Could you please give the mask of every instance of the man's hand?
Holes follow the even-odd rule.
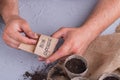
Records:
[[[78,54],[82,55],[90,43],[93,39],[94,38],[92,38],[90,33],[87,32],[85,28],[81,27],[82,28],[62,28],[58,30],[58,31],[54,33],[52,37],[57,38],[63,38],[64,40],[64,42],[62,46],[54,53],[52,53],[54,54],[45,61],[48,63],[55,61],[60,58],[73,54]]]
[[[88,18],[84,23],[85,24],[81,25],[85,27],[77,28],[63,28],[59,30],[55,33],[53,34],[53,38],[54,37],[58,38],[63,37],[63,38],[65,41],[61,47],[50,57],[47,60],[48,64],[50,62],[52,62],[62,57],[75,53],[83,54],[86,48],[87,48],[91,41],[92,41],[103,31],[111,24],[117,19],[120,17],[120,0],[99,0],[98,5],[97,3],[96,7]]]
[[[6,26],[3,33],[3,39],[7,45],[8,45],[14,48],[17,48],[21,42],[24,43],[31,44],[35,44],[36,42],[35,38],[36,39],[39,37],[34,33],[32,32],[27,22],[23,19],[18,16],[13,15],[13,17],[12,15],[6,23]],[[21,35],[21,33],[24,33],[26,36]]]
[[[14,48],[17,48],[18,47],[20,43],[35,44],[36,42],[36,40],[35,40],[38,36],[34,33],[32,32],[28,24],[25,20],[20,17],[19,18],[18,4],[18,0],[0,0],[0,14],[2,17],[4,21],[6,26],[4,31],[3,34],[3,39],[5,42],[5,43]],[[21,35],[22,32],[23,34],[24,32],[25,36]]]

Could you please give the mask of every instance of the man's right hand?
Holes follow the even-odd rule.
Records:
[[[14,48],[18,48],[19,44],[21,43],[32,44],[36,44],[37,40],[35,40],[39,37],[33,32],[32,31],[29,26],[27,22],[25,20],[18,16],[14,15],[12,17],[11,15],[11,19],[10,17],[6,24],[3,34],[3,39],[7,45],[8,45]],[[23,34],[24,32],[25,36],[21,35],[22,32]]]

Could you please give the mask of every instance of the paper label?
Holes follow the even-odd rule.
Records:
[[[48,57],[53,53],[56,46],[58,42],[58,39],[50,37],[45,35],[41,35],[39,39],[36,47],[34,51],[34,53],[42,57],[47,58]]]

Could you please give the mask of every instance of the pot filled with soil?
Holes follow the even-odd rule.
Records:
[[[70,80],[70,79],[64,69],[62,64],[59,63],[52,68],[51,69],[48,73],[47,80]]]
[[[114,74],[104,74],[98,79],[101,80],[120,80],[120,75]]]
[[[82,77],[75,77],[70,80],[89,80],[89,79]]]
[[[82,57],[77,55],[72,55],[70,56],[65,60],[64,64],[64,68],[70,78],[79,77],[80,76],[84,76],[88,69],[87,65],[87,61]]]

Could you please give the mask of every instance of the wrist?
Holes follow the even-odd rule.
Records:
[[[100,33],[101,32],[93,27],[95,26],[89,27],[91,26],[83,26],[78,29],[80,30],[81,28],[84,33],[84,34],[88,35],[86,36],[91,40],[89,41],[93,41]]]
[[[15,15],[19,15],[18,6],[18,0],[1,0],[0,10],[0,14],[5,22],[6,23],[11,17],[11,16]]]
[[[15,14],[13,14],[6,16],[2,16],[5,23],[6,24],[10,22],[8,21],[12,21],[14,19],[20,18],[20,16]]]

